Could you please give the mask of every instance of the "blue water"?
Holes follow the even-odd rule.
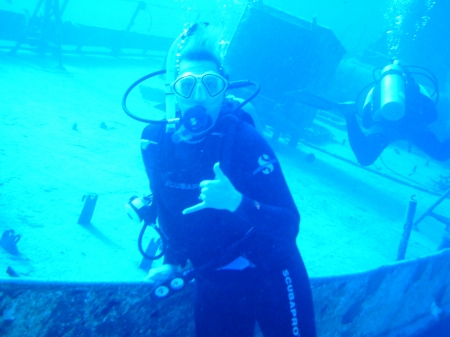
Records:
[[[318,0],[314,1],[267,0],[263,3],[277,11],[280,21],[266,21],[245,10],[250,1],[238,0],[169,0],[165,1],[91,0],[68,1],[61,18],[63,23],[63,53],[59,61],[53,48],[56,34],[53,17],[48,25],[42,25],[46,18],[45,4],[37,10],[38,0],[0,0],[0,47],[6,54],[15,44],[28,24],[30,41],[23,40],[17,53],[27,54],[27,62],[34,65],[45,63],[41,84],[36,78],[35,92],[26,92],[31,101],[26,110],[36,112],[27,121],[32,134],[46,140],[43,145],[55,157],[66,159],[66,150],[54,153],[53,140],[44,138],[47,113],[55,129],[69,126],[78,131],[77,148],[83,157],[85,147],[100,144],[92,151],[105,161],[98,165],[109,174],[106,178],[111,182],[130,167],[112,169],[105,158],[118,154],[113,152],[104,154],[100,143],[111,140],[88,130],[87,121],[101,125],[102,131],[119,129],[125,124],[104,122],[89,106],[91,97],[83,96],[85,101],[77,101],[77,75],[85,59],[94,68],[107,68],[111,60],[134,58],[143,66],[139,69],[130,67],[131,75],[118,84],[110,76],[111,88],[104,84],[92,97],[113,90],[115,95],[106,95],[111,115],[120,115],[120,97],[127,85],[143,74],[149,56],[152,71],[164,67],[164,57],[173,40],[188,26],[198,21],[207,21],[223,29],[222,47],[229,60],[229,72],[236,78],[250,78],[261,83],[261,96],[268,98],[255,103],[261,114],[262,121],[272,132],[275,127],[272,111],[285,91],[300,89],[310,90],[334,102],[355,101],[362,89],[373,80],[372,71],[396,58],[405,64],[419,66],[416,80],[427,89],[434,100],[438,100],[439,119],[433,126],[433,131],[441,140],[450,136],[450,106],[448,98],[450,63],[450,0]],[[64,228],[58,222],[76,209],[57,207],[67,193],[73,200],[82,194],[71,185],[82,185],[75,176],[98,175],[77,160],[60,169],[55,169],[53,178],[56,182],[38,195],[32,183],[41,181],[43,174],[52,163],[43,165],[30,176],[18,178],[13,166],[18,160],[11,159],[0,171],[5,176],[0,186],[6,188],[22,178],[23,187],[12,196],[8,193],[2,195],[1,231],[12,225],[21,230],[23,246],[49,223],[53,227],[48,231],[64,238]],[[355,211],[348,205],[348,222],[361,224],[359,217],[367,211],[382,213],[389,218],[402,217],[404,210],[396,198],[365,183],[353,183],[351,171],[357,164],[351,153],[341,153],[337,157],[351,163],[342,169],[344,173],[321,171],[333,181],[327,183],[319,176],[315,192],[321,195],[300,196],[303,203],[327,200],[304,214],[335,212],[333,203],[320,183],[336,189],[343,183],[342,193],[366,193],[361,200],[376,199],[376,205],[369,207],[364,204]],[[395,161],[388,175],[394,187],[395,179],[420,188],[413,191],[431,190],[441,193],[450,187],[450,176],[447,170],[430,177],[420,174],[428,169],[428,159],[418,150],[404,143],[391,151],[402,155],[414,168],[408,171]],[[66,95],[67,99],[60,98],[56,109],[75,109],[86,115],[76,120],[68,113],[58,119],[47,106],[36,98],[41,91],[50,98]],[[64,67],[68,69],[66,81],[71,83],[57,92],[45,93],[45,86],[52,81],[47,74]],[[292,30],[291,21],[300,22],[309,28],[315,24],[327,31],[326,40],[320,41]],[[26,272],[17,267],[22,277],[49,275],[54,271],[41,268],[39,256],[27,262]],[[123,247],[93,227],[90,234],[116,253]],[[450,324],[446,321],[419,336],[449,336]],[[302,113],[289,122],[293,125],[301,125],[308,129],[314,117],[304,118],[311,110],[301,108]],[[324,144],[329,141],[325,128],[318,131],[319,135],[308,133],[319,149],[327,150]],[[327,165],[313,166],[315,158],[311,147],[302,164],[311,172]],[[323,252],[333,244],[331,239],[327,246],[320,242],[308,242],[308,252],[314,257],[314,249]],[[338,250],[351,261],[361,250],[343,244]],[[82,253],[75,257],[85,259],[84,247],[98,243],[68,241]],[[124,197],[101,196],[98,203],[122,204]],[[382,174],[390,170],[391,165],[378,162],[370,169]],[[296,130],[287,128],[281,132],[287,144]],[[436,231],[421,239],[439,242],[440,236]],[[311,237],[322,229],[302,224]],[[374,223],[370,235],[382,237],[384,233]],[[129,180],[124,180],[122,194],[132,194]],[[98,192],[111,193],[109,182],[107,187],[94,185]],[[72,190],[59,197],[51,196],[52,190]],[[118,142],[116,146],[126,153],[132,145]],[[114,160],[135,161],[137,156],[120,156]],[[14,130],[9,134],[12,144],[20,132]],[[50,259],[57,260],[66,252],[61,249]],[[139,136],[137,128],[125,135],[130,138]],[[39,163],[40,151],[28,161]],[[51,213],[52,222],[46,220],[41,211]],[[312,44],[321,50],[315,54],[308,50]],[[325,262],[313,260],[315,271]],[[100,56],[110,59],[89,61],[89,57]],[[21,117],[22,108],[17,108],[18,113],[7,121]],[[142,175],[137,186],[148,186]],[[26,53],[30,51],[36,55],[36,62]],[[1,96],[5,101],[9,94],[4,89]],[[106,206],[103,215],[113,217]],[[342,231],[336,231],[336,241],[342,237]],[[93,78],[89,85],[97,89],[94,84],[99,78]],[[245,24],[248,31],[235,30]],[[11,87],[18,92],[20,85],[16,83]],[[327,115],[328,122],[339,116]],[[1,150],[9,154],[13,146]],[[66,135],[60,135],[57,139],[66,141]],[[359,105],[364,101],[365,92],[360,98]],[[113,226],[112,232],[124,230]],[[433,84],[435,80],[439,83],[438,91]],[[6,110],[19,105],[11,103]],[[434,79],[422,67],[432,72]],[[33,203],[27,196],[33,193]],[[398,206],[395,211],[391,209],[392,204]],[[258,50],[257,54],[248,54],[253,50]],[[358,232],[359,228],[345,233]],[[374,240],[377,249],[381,244]],[[89,73],[89,66],[82,71]],[[135,250],[134,240],[130,246]],[[301,180],[297,187],[301,190]]]

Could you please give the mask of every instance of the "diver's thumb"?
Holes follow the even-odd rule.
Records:
[[[216,179],[223,179],[224,177],[226,178],[225,174],[223,172],[220,167],[220,163],[218,162],[217,161],[214,165],[213,169],[216,177]]]

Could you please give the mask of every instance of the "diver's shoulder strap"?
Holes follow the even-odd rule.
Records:
[[[154,172],[157,167],[157,164],[161,147],[160,145],[164,137],[165,131],[165,124],[148,124],[144,129],[142,133],[141,140],[141,151],[145,168],[146,168],[147,174],[150,179]]]
[[[379,108],[377,107],[376,106],[377,100],[375,100],[379,97],[378,93],[378,89],[376,85],[375,87],[371,88],[367,95],[363,106],[362,117],[362,124],[365,129],[369,129],[372,125],[373,121],[373,117],[375,113],[375,110]]]
[[[163,135],[165,130],[165,125],[163,124],[155,124],[151,123],[153,124],[148,124],[144,129],[142,133],[141,138],[142,139],[151,140],[149,141],[157,142],[160,137],[161,139]]]
[[[228,95],[224,104],[225,109],[226,109],[232,112],[238,119],[251,125],[256,128],[256,125],[253,114],[255,114],[256,113],[252,105],[250,109],[250,104],[248,104],[241,108],[236,110],[236,109],[244,100],[233,95]]]
[[[239,101],[227,99],[222,108],[223,115],[219,122],[221,125],[218,127],[223,131],[224,135],[222,142],[222,150],[220,162],[221,168],[225,174],[229,174],[233,153],[233,149],[235,142],[237,130],[241,127],[242,123],[246,122],[254,126],[253,119],[244,110],[235,108],[241,103]]]

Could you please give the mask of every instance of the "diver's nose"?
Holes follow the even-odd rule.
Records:
[[[198,101],[202,101],[206,99],[207,97],[206,95],[206,91],[202,83],[197,83],[194,89],[194,91],[192,97],[194,100]]]

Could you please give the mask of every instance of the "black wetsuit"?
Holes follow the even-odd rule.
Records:
[[[150,125],[143,131],[143,139],[158,140],[158,145],[150,144],[143,156],[157,208],[158,222],[169,239],[164,263],[183,266],[188,258],[196,268],[212,262],[214,266],[197,273],[195,281],[195,316],[197,336],[253,336],[256,320],[265,336],[315,336],[314,312],[309,280],[301,257],[296,244],[300,217],[274,152],[259,133],[247,123],[239,122],[228,128],[221,127],[230,123],[219,121],[214,129],[202,140],[194,144],[182,142],[176,144],[156,125]],[[237,190],[244,196],[242,202],[235,212],[207,208],[187,215],[181,215],[184,209],[199,203],[199,182],[214,179],[213,165],[221,161],[221,168]],[[242,256],[253,265],[242,270],[217,270]],[[227,247],[240,240],[251,228],[255,228],[251,235],[230,251]]]
[[[441,142],[439,140],[433,132],[429,130],[428,125],[436,121],[438,116],[435,105],[429,97],[420,92],[419,86],[411,78],[405,87],[405,114],[399,121],[390,121],[382,119],[371,119],[376,115],[379,108],[379,86],[375,87],[373,96],[371,102],[365,106],[363,113],[363,126],[368,130],[365,134],[361,129],[354,114],[350,114],[346,115],[347,128],[350,144],[355,155],[359,163],[365,166],[372,165],[386,147],[391,143],[397,140],[408,140],[431,157],[440,161],[444,161],[450,158],[450,137]]]

